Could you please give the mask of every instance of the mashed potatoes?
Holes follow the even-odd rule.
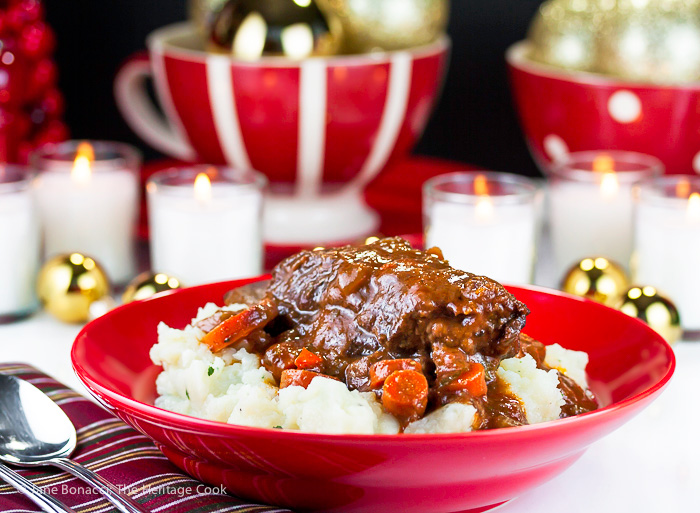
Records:
[[[165,369],[158,377],[156,406],[172,411],[202,418],[246,426],[289,429],[320,433],[387,434],[399,433],[400,426],[395,418],[385,412],[373,393],[351,391],[341,382],[321,377],[314,379],[306,389],[296,386],[278,389],[271,374],[261,365],[259,357],[244,350],[226,349],[215,354],[205,345],[199,342],[204,333],[193,324],[214,314],[220,307],[209,303],[198,312],[192,324],[181,330],[171,328],[162,323],[158,327],[158,343],[151,348],[151,360]],[[559,418],[564,400],[558,388],[557,370],[546,371],[537,368],[533,358],[527,355],[522,358],[513,358],[502,361],[498,374],[522,404],[529,423],[542,422]],[[473,406],[459,403],[451,403],[434,411],[405,428],[405,433],[443,433],[471,431],[477,411]],[[588,359],[585,353],[567,350],[558,345],[547,347],[546,364],[562,372],[581,385],[586,386],[585,369]],[[225,309],[239,310],[245,305],[231,305]]]

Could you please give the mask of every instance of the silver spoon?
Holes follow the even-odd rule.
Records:
[[[21,475],[0,463],[0,477],[19,491],[28,497],[44,511],[48,513],[76,513],[74,510],[65,505],[25,478]]]
[[[68,458],[76,448],[77,438],[74,426],[65,413],[45,394],[29,383],[12,376],[0,374],[0,460],[12,465],[27,466],[52,465],[70,473],[95,487],[122,513],[148,513],[141,505],[123,493],[115,486],[100,476]]]

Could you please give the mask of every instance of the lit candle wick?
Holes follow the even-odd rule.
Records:
[[[478,197],[475,207],[476,218],[483,221],[490,220],[493,215],[493,202],[488,193],[488,182],[485,176],[481,175],[477,175],[474,180],[474,192]]]
[[[604,198],[610,199],[617,197],[619,189],[619,182],[615,173],[613,172],[607,172],[603,174],[601,181],[601,192]]]
[[[194,184],[194,196],[197,201],[201,203],[207,203],[211,201],[212,195],[212,189],[211,182],[208,176],[204,173],[199,173],[196,177]]]
[[[687,218],[690,222],[695,223],[700,223],[700,193],[695,192],[691,194],[688,199]]]
[[[85,185],[90,182],[92,170],[90,169],[95,158],[92,146],[88,142],[83,142],[78,145],[76,156],[71,172],[71,177],[74,182],[80,185]]]

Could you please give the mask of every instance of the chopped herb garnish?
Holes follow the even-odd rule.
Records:
[[[214,368],[211,366],[209,366],[208,371],[208,376],[212,376],[212,375],[214,372]]]
[[[186,396],[189,401],[190,397],[188,392],[186,389]]]
[[[279,426],[274,426],[273,430],[274,429],[283,429],[282,426],[278,425]]]

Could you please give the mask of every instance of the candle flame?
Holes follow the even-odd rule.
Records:
[[[676,188],[676,197],[684,199],[690,197],[690,190],[691,188],[689,180],[683,179],[677,183]]]
[[[207,174],[203,173],[199,173],[196,177],[194,184],[194,196],[197,201],[205,203],[211,200],[212,194],[212,189],[211,182]]]
[[[493,202],[489,196],[483,196],[478,199],[475,207],[477,220],[478,219],[483,221],[492,219],[494,209]]]
[[[694,223],[700,223],[700,193],[695,192],[690,195],[688,199],[687,216],[688,220]]]
[[[78,184],[84,185],[90,182],[92,170],[91,169],[92,163],[95,159],[93,147],[88,142],[82,142],[77,146],[76,157],[71,172],[71,178]]]
[[[601,173],[610,173],[615,171],[615,164],[614,160],[610,155],[604,154],[599,154],[594,160],[592,164],[592,168],[594,172]]]
[[[477,175],[474,180],[474,193],[479,196],[488,196],[488,183],[486,177],[483,175]]]
[[[478,197],[475,207],[475,211],[477,219],[484,221],[492,219],[494,209],[493,202],[488,193],[488,183],[487,178],[483,175],[477,175],[474,180],[473,189],[474,187],[474,192]]]
[[[619,189],[619,182],[615,172],[604,172],[601,181],[601,192],[604,197],[609,199],[617,196]]]

